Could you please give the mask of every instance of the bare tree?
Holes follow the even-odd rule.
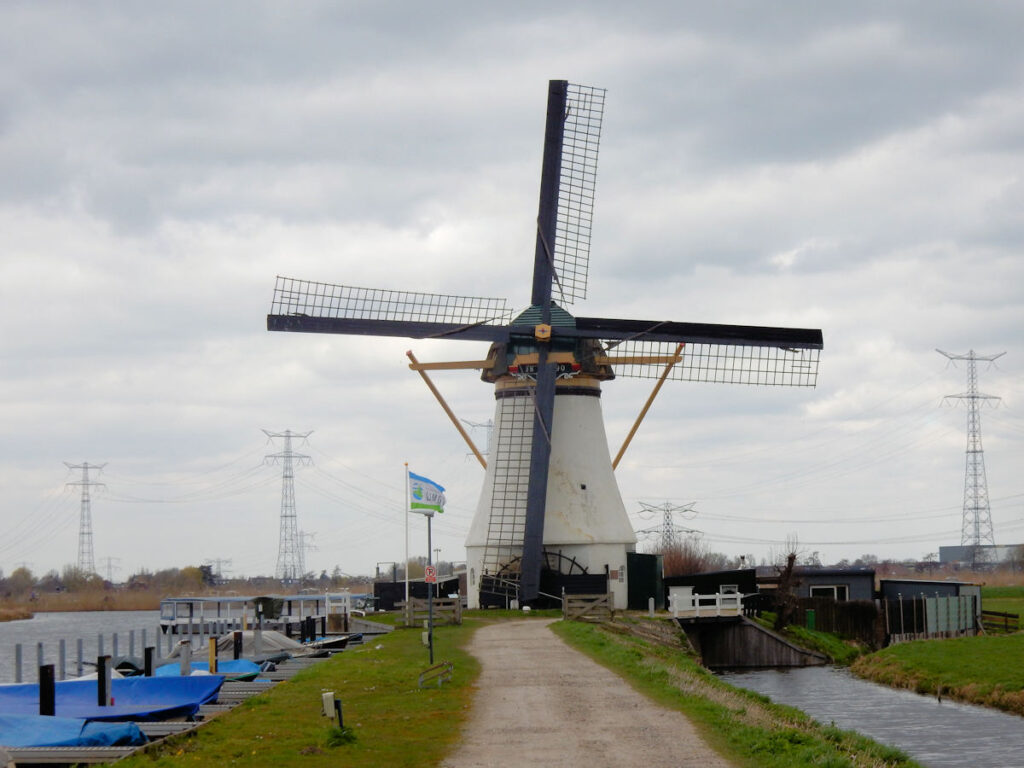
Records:
[[[660,553],[663,557],[663,568],[665,576],[685,575],[723,569],[727,567],[729,560],[724,554],[711,552],[705,542],[696,536],[689,536],[665,549]]]

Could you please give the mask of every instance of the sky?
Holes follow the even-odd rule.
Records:
[[[857,557],[920,558],[961,541],[967,413],[967,367],[936,352],[1004,356],[978,365],[978,389],[989,395],[980,424],[995,543],[1024,543],[1024,95],[1023,6],[1002,2],[728,3],[685,2],[435,3],[321,2],[11,2],[0,4],[0,351],[0,569],[60,570],[78,559],[82,472],[68,467],[89,463],[92,540],[97,571],[118,581],[140,571],[209,563],[231,576],[273,575],[277,564],[283,489],[280,433],[295,432],[295,508],[308,570],[365,574],[405,558],[404,466],[447,487],[448,504],[431,531],[441,560],[459,561],[484,474],[404,355],[411,348],[421,361],[478,359],[487,345],[267,332],[275,275],[357,286],[506,298],[512,308],[527,306],[548,79],[606,88],[587,297],[570,310],[587,316],[821,328],[826,340],[816,389],[668,383],[615,472],[624,503],[639,532],[662,525],[661,508],[690,508],[676,518],[712,551],[769,559],[793,541],[828,564]],[[493,417],[493,390],[473,372],[443,372],[433,379],[460,418],[480,426]],[[642,407],[653,382],[620,378],[605,385],[602,403],[613,456]],[[427,554],[425,520],[410,519],[410,555]],[[469,427],[482,445],[487,429]]]

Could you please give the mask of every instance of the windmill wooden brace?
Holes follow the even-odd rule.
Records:
[[[267,330],[491,342],[487,358],[454,363],[419,363],[410,352],[411,367],[421,373],[466,440],[473,445],[425,373],[437,369],[478,369],[495,390],[494,436],[488,462],[473,448],[486,471],[477,509],[466,541],[470,607],[505,605],[511,597],[526,605],[555,600],[579,582],[622,569],[636,542],[614,475],[614,470],[640,419],[612,464],[600,406],[601,382],[620,376],[657,379],[654,395],[666,380],[814,387],[823,343],[821,330],[583,317],[572,316],[563,306],[586,297],[591,223],[605,91],[553,80],[549,86],[530,308],[514,316],[503,299],[444,295],[353,287],[278,277]],[[606,582],[618,608],[626,607],[628,574]]]

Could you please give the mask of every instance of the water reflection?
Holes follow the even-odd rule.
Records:
[[[77,638],[83,638],[84,659],[94,662],[98,652],[98,634],[104,634],[104,653],[111,654],[113,650],[112,634],[118,633],[119,653],[127,656],[129,649],[128,631],[135,631],[135,653],[142,656],[142,629],[147,630],[147,644],[156,645],[159,628],[159,611],[146,611],[41,612],[28,620],[0,622],[0,684],[15,681],[15,645],[22,644],[23,661],[22,665],[24,682],[34,682],[37,678],[37,643],[44,643],[44,663],[57,664],[59,639],[64,639],[66,643],[67,672],[69,676],[74,674]]]
[[[860,732],[880,742],[900,748],[922,764],[935,768],[970,766],[1000,768],[1024,768],[1024,718],[984,708],[893,689],[856,678],[843,668],[809,667],[721,673],[720,677],[731,684],[767,695],[775,702],[796,707],[822,723]]]

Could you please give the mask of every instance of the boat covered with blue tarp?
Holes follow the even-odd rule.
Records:
[[[98,722],[75,718],[29,715],[0,715],[0,746],[11,747],[70,747],[133,746],[145,744],[149,741],[134,722]]]
[[[261,671],[261,666],[252,661],[244,659],[217,660],[217,674],[221,675],[230,680],[251,680],[257,677]],[[181,663],[173,663],[159,666],[154,671],[154,677],[172,677],[181,675]],[[192,661],[189,666],[193,675],[209,675],[209,663]]]
[[[215,700],[224,681],[224,675],[205,675],[192,677],[138,677],[116,678],[111,681],[111,706],[98,705],[98,685],[96,680],[75,680],[55,682],[55,716],[105,721],[156,721],[193,716],[202,705]],[[30,683],[0,686],[0,715],[25,715],[39,713],[39,684]]]

